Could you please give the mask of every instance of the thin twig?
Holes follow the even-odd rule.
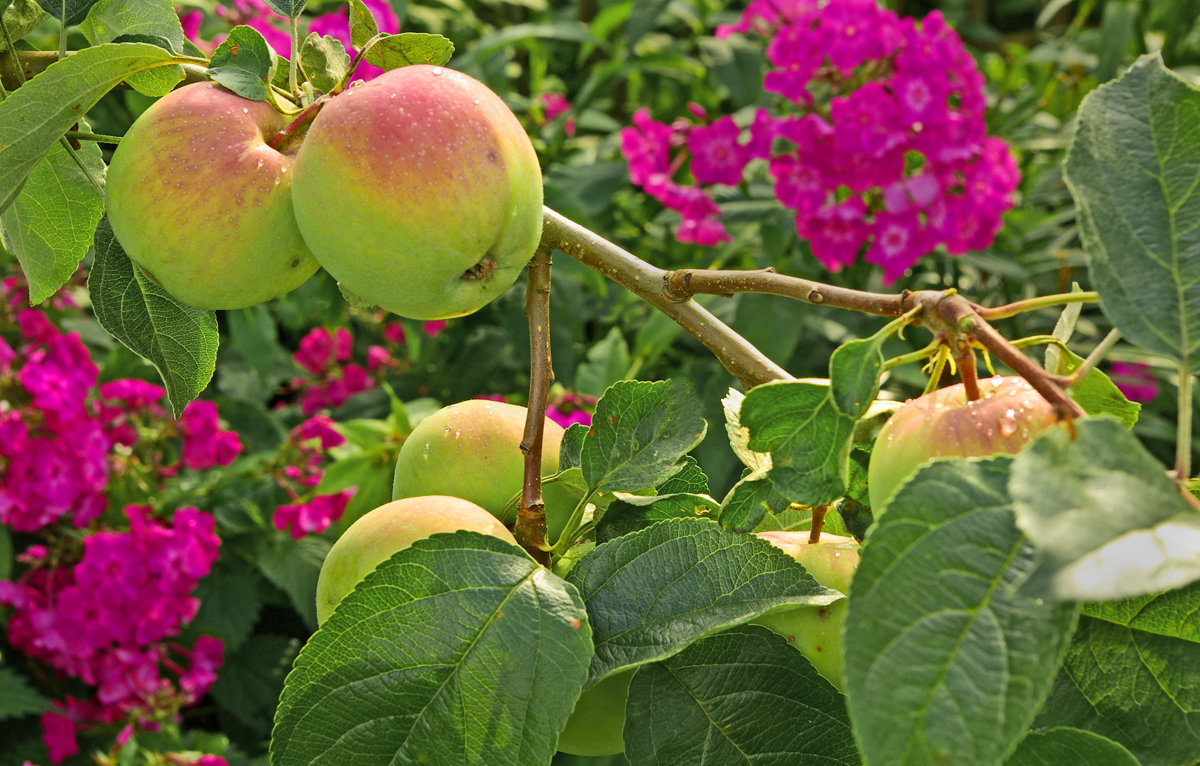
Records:
[[[989,321],[1011,317],[1024,312],[1035,309],[1077,303],[1091,303],[1099,301],[1099,294],[1095,292],[1076,292],[1036,297],[996,307],[978,309],[979,316]]]
[[[676,300],[684,300],[696,294],[728,295],[749,292],[778,295],[817,305],[826,305],[883,316],[896,317],[903,313],[904,294],[881,294],[839,287],[778,273],[769,268],[755,271],[738,271],[687,269],[669,272],[666,283],[668,296]]]
[[[1068,376],[1068,386],[1074,385],[1084,378],[1108,353],[1111,349],[1121,338],[1121,333],[1114,328],[1106,336],[1093,350],[1080,366]]]
[[[89,141],[115,145],[121,143],[121,137],[112,135],[96,134],[82,131],[72,130],[66,132],[65,137],[70,140],[83,141]]]
[[[520,446],[524,456],[524,479],[514,534],[518,542],[541,564],[549,563],[545,509],[541,489],[541,470],[544,427],[549,386],[553,380],[550,335],[551,250],[540,245],[530,263],[526,299],[526,311],[529,323],[531,362],[529,394],[524,436]]]
[[[663,287],[668,272],[650,265],[585,228],[570,221],[551,209],[545,207],[542,244],[568,254],[633,292],[670,317],[707,347],[727,369],[747,388],[774,380],[789,380],[792,376],[705,309],[692,300],[677,301],[668,297]]]

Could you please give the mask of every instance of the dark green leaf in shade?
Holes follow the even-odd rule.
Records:
[[[402,33],[390,35],[380,36],[364,55],[366,62],[385,70],[389,70],[412,64],[443,65],[449,61],[454,51],[454,44],[446,38],[436,34],[416,33]]]
[[[277,63],[276,56],[263,36],[257,29],[244,25],[240,25],[233,28],[212,55],[207,72],[210,78],[241,97],[256,101],[266,101],[270,95],[270,86]]]
[[[890,334],[846,342],[834,351],[830,359],[831,392],[834,405],[840,413],[855,418],[862,416],[875,400],[879,390],[879,383],[884,361],[881,346]]]
[[[1010,758],[1004,762],[1004,766],[1063,766],[1067,764],[1085,764],[1089,766],[1141,766],[1138,761],[1126,748],[1111,740],[1096,734],[1078,729],[1060,727],[1030,734],[1024,739]]]
[[[97,0],[37,0],[38,4],[48,13],[69,26],[77,25],[86,17],[92,6],[96,4]]]
[[[40,713],[49,708],[50,700],[44,697],[31,686],[26,679],[9,668],[0,666],[0,721]]]
[[[210,573],[200,581],[193,595],[199,600],[200,608],[187,627],[190,636],[206,635],[220,638],[224,643],[226,656],[233,652],[249,638],[258,620],[263,605],[259,593],[259,582],[249,564],[238,558],[228,559],[221,557]]]
[[[1137,421],[1141,408],[1141,404],[1130,401],[1102,370],[1094,366],[1081,380],[1067,389],[1069,395],[1090,415],[1108,414],[1117,417],[1126,428],[1133,428]],[[1058,374],[1068,375],[1084,363],[1084,359],[1067,349],[1055,347],[1058,351]]]
[[[294,638],[268,633],[256,633],[234,650],[227,646],[217,679],[210,692],[225,720],[225,716],[233,717],[238,727],[246,729],[256,738],[263,740],[269,737],[274,714],[285,679],[293,661],[300,648],[299,642]]]
[[[308,35],[300,46],[300,59],[303,70],[314,87],[320,91],[327,92],[333,89],[348,72],[351,61],[343,46],[342,42],[330,36],[321,36],[314,32]]]
[[[519,766],[551,762],[557,740],[584,682],[592,646],[584,605],[573,587],[529,558],[520,548],[494,537],[462,531],[432,536],[392,555],[352,591],[302,650],[287,681],[278,708],[271,747],[272,765],[329,764],[359,766],[407,763]]]
[[[664,495],[644,496],[616,492],[616,499],[609,505],[597,527],[597,541],[602,542],[649,526],[659,521],[670,518],[703,518],[714,516],[719,506],[714,499],[705,495],[689,493],[676,493]]]
[[[814,506],[832,502],[844,494],[848,477],[848,462],[856,418],[840,413],[834,404],[830,386],[804,382],[783,381],[757,386],[746,395],[740,411],[740,423],[750,431],[749,449],[758,452],[770,452],[772,459],[770,477],[775,487],[791,501]]]
[[[1084,729],[1116,741],[1125,747],[1145,766],[1190,766],[1200,761],[1200,687],[1196,682],[1200,659],[1200,583],[1176,591],[1113,602],[1085,604],[1078,628],[1052,692],[1034,724],[1037,728],[1066,726]]]
[[[31,304],[38,304],[50,297],[76,272],[79,263],[91,246],[96,226],[104,211],[103,195],[96,187],[96,182],[103,182],[105,167],[98,145],[89,142],[74,152],[89,172],[84,172],[63,146],[57,144],[32,169],[21,192],[10,206],[0,214],[0,232],[5,248],[17,258],[28,282]]]
[[[1105,415],[1076,422],[1074,438],[1064,430],[1053,429],[1015,458],[1010,488],[1019,525],[1038,549],[1038,564],[1027,585],[1029,591],[1058,598],[1080,600],[1107,600],[1167,590],[1200,579],[1200,515],[1186,502],[1161,465],[1122,423]]]
[[[583,424],[577,423],[567,427],[560,444],[559,470],[563,471],[575,467],[579,467],[581,450],[590,428]]]
[[[680,459],[703,439],[707,426],[690,386],[680,378],[659,382],[621,381],[610,387],[599,401],[590,428],[582,446],[580,459],[585,481],[591,490],[634,492],[656,486],[680,470]]]
[[[843,696],[785,639],[761,627],[745,625],[701,639],[671,658],[639,668],[631,682],[624,734],[627,757],[632,766],[734,766],[738,764],[761,766],[854,766],[861,763],[850,728]]]
[[[256,562],[259,569],[268,580],[286,593],[297,612],[311,628],[316,628],[316,587],[321,567],[331,545],[330,541],[322,537],[306,536],[297,540],[281,536],[273,537],[265,549],[259,553]]]
[[[265,0],[268,6],[273,10],[281,15],[291,19],[297,18],[308,4],[309,0]]]
[[[601,396],[610,385],[626,378],[631,363],[628,344],[620,328],[614,327],[604,338],[595,343],[588,349],[586,360],[577,367],[575,377],[574,390],[590,396]]]
[[[0,212],[15,199],[31,170],[71,127],[117,84],[141,72],[160,67],[173,65],[173,55],[159,47],[144,43],[102,44],[86,48],[52,64],[38,75],[0,101]]]
[[[100,325],[122,343],[154,364],[163,379],[174,413],[178,416],[189,401],[194,400],[206,386],[214,373],[218,343],[217,321],[214,311],[188,306],[180,302],[147,277],[141,269],[131,262],[117,241],[106,218],[102,218],[95,231],[95,256],[88,283],[93,308]]]
[[[1080,105],[1077,128],[1065,165],[1065,178],[1075,200],[1080,233],[1105,313],[1130,341],[1142,347],[1180,360],[1194,370],[1193,358],[1200,348],[1200,226],[1200,198],[1195,185],[1196,166],[1200,163],[1200,91],[1164,67],[1156,53],[1139,58],[1123,76],[1091,92]]]
[[[12,538],[12,534],[9,527],[5,525],[0,525],[0,580],[5,580],[10,579],[12,572],[14,557],[14,547]]]
[[[99,0],[89,11],[87,17],[79,25],[79,29],[92,45],[110,42],[126,36],[149,36],[167,41],[174,52],[183,52],[184,34],[179,17],[170,0],[144,0],[140,2],[129,2],[125,0]]]
[[[353,47],[361,49],[366,42],[379,33],[378,24],[365,4],[362,0],[350,0],[349,21],[351,40]]]
[[[723,500],[719,518],[722,527],[733,532],[748,532],[758,527],[768,515],[780,513],[790,505],[788,498],[776,489],[769,475],[758,473],[748,473],[734,486]]]
[[[2,18],[9,35],[14,43],[22,39],[36,29],[47,16],[46,11],[41,8],[35,0],[17,0],[4,8]],[[0,53],[7,49],[7,42],[0,37]]]
[[[873,512],[869,505],[869,496],[867,481],[870,455],[868,451],[857,447],[852,450],[849,463],[849,479],[846,495],[835,503],[834,507],[848,532],[860,540],[864,539],[867,531],[874,519]]]
[[[1034,550],[1016,527],[1007,488],[1011,458],[983,460],[942,460],[926,465],[899,489],[868,535],[851,588],[846,628],[845,673],[851,719],[865,761],[873,765],[1000,764],[1016,748],[1050,687],[1075,624],[1077,607],[1023,595],[1016,587],[1033,567]]]
[[[773,607],[789,604],[829,604],[842,596],[819,585],[791,557],[755,536],[738,535],[722,530],[715,522],[697,519],[671,519],[601,544],[577,563],[567,576],[583,596],[592,626],[596,652],[589,671],[589,686],[614,671],[670,657],[701,636],[747,621]]]

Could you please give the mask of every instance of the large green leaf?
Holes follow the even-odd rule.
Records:
[[[464,531],[432,536],[392,555],[352,591],[302,650],[281,696],[271,746],[271,762],[276,766],[315,764],[358,766],[410,763],[516,766],[550,762],[559,735],[585,680],[592,645],[584,607],[575,589],[527,556],[521,549],[497,538]]]
[[[339,83],[348,71],[351,60],[341,41],[327,35],[323,37],[314,32],[307,36],[300,48],[300,59],[303,70],[314,87],[321,91],[328,92]]]
[[[50,65],[47,69],[10,94],[0,104],[0,211],[13,202],[30,171],[58,141],[60,137],[76,123],[113,87],[137,73],[173,64],[173,55],[158,46],[145,43],[110,43],[84,49]]]
[[[780,381],[757,386],[746,395],[740,410],[740,425],[749,429],[748,450],[771,453],[772,466],[769,476],[775,487],[791,501],[814,506],[834,501],[844,494],[849,471],[848,464],[856,418],[840,412],[834,402],[831,386],[801,381]],[[858,395],[848,395],[848,399],[858,400]]]
[[[1194,369],[1192,358],[1200,347],[1200,195],[1197,191],[1196,168],[1200,161],[1200,91],[1165,68],[1156,54],[1141,57],[1122,77],[1091,92],[1081,104],[1077,129],[1065,166],[1065,177],[1075,199],[1081,236],[1089,257],[1092,275],[1106,313],[1129,340],[1147,349],[1175,357]]]
[[[838,411],[853,418],[861,417],[874,402],[879,392],[879,384],[884,362],[881,345],[890,337],[890,333],[882,332],[871,337],[846,343],[836,349],[830,359],[831,396]]]
[[[130,260],[117,241],[107,220],[103,217],[95,231],[95,257],[88,281],[93,308],[100,324],[119,341],[154,364],[163,380],[176,415],[206,387],[215,370],[218,336],[216,317],[214,311],[188,306],[180,302],[151,280]]]
[[[279,14],[289,18],[297,18],[302,12],[310,0],[265,0],[268,6]]]
[[[697,519],[670,519],[599,545],[572,569],[567,578],[580,589],[591,621],[596,652],[589,673],[589,686],[614,671],[670,657],[701,636],[747,621],[774,607],[791,604],[829,604],[842,596],[821,586],[794,559],[758,537],[728,533],[712,521]]]
[[[92,6],[96,4],[97,0],[37,0],[38,4],[47,12],[67,25],[75,25],[80,23],[86,16]]]
[[[435,34],[405,33],[378,36],[366,51],[364,57],[367,62],[384,70],[388,70],[414,64],[423,64],[437,66],[447,63],[453,54],[454,46],[447,38]]]
[[[700,413],[701,409],[687,383],[678,378],[660,382],[621,381],[611,386],[597,404],[591,427],[584,440],[580,455],[580,465],[589,489],[632,492],[656,486],[680,470],[679,459],[703,439],[707,425]]]
[[[49,707],[50,701],[30,686],[27,680],[10,669],[5,667],[0,667],[0,721],[10,718],[15,718],[43,712]]]
[[[1085,729],[1121,743],[1145,766],[1191,766],[1200,761],[1200,687],[1197,683],[1197,670],[1200,666],[1200,585],[1194,584],[1178,591],[1115,602],[1085,605],[1079,626],[1051,695],[1035,722],[1036,727],[1067,726]]]
[[[1076,422],[1074,436],[1056,428],[1032,444],[1014,460],[1010,487],[1018,524],[1038,549],[1039,563],[1029,580],[1030,591],[1063,599],[1106,600],[1156,592],[1184,585],[1200,578],[1200,515],[1186,502],[1161,465],[1120,422],[1105,415]]]
[[[56,145],[32,169],[24,186],[12,205],[0,214],[0,234],[7,249],[17,257],[29,285],[31,304],[37,304],[48,298],[76,272],[79,263],[91,246],[96,226],[104,211],[104,198],[96,183],[103,181],[105,169],[99,146],[89,143],[74,152],[88,172],[84,171],[62,145]]]
[[[87,16],[78,27],[92,45],[111,42],[122,36],[133,35],[160,38],[167,41],[175,52],[182,52],[184,45],[184,33],[177,13],[170,0],[143,0],[139,3],[126,0],[99,0],[90,10]]]
[[[13,42],[19,41],[39,26],[42,21],[47,18],[47,13],[33,0],[17,0],[3,9],[3,21]],[[0,52],[7,50],[7,42],[0,37]]]
[[[306,536],[298,540],[281,537],[272,538],[270,545],[257,554],[256,563],[266,578],[286,593],[296,611],[312,629],[316,627],[316,589],[320,571],[331,544],[328,539],[316,536]]]
[[[782,637],[760,627],[747,624],[700,640],[675,656],[639,669],[631,682],[624,734],[627,756],[632,766],[733,766],[740,764],[791,766],[854,766],[861,763],[850,728],[843,696],[813,669],[812,665]]]
[[[943,460],[925,466],[897,491],[869,534],[851,588],[846,628],[845,671],[851,718],[865,761],[873,766],[946,764],[999,765],[1017,747],[1052,683],[1075,622],[1076,607],[1023,595],[1016,588],[1033,565],[1035,551],[1016,528],[1007,488],[1010,458],[995,458],[987,461]]]
[[[252,27],[240,25],[233,28],[218,48],[214,51],[207,71],[210,78],[243,98],[258,101],[267,100],[270,95],[270,85],[277,66],[277,58],[262,34]]]

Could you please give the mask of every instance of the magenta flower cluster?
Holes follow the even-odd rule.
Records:
[[[639,111],[620,137],[633,182],[683,217],[675,235],[682,241],[710,245],[730,240],[710,190],[715,185],[738,186],[752,160],[765,161],[778,201],[793,212],[797,233],[809,242],[814,256],[832,272],[852,264],[860,257],[881,267],[887,284],[899,278],[916,260],[940,245],[953,255],[988,247],[1001,226],[1020,178],[1014,158],[1003,141],[986,135],[984,80],[957,34],[936,11],[918,22],[881,8],[872,0],[753,0],[737,25],[718,29],[718,36],[753,33],[768,37],[765,89],[785,99],[784,114],[758,110],[751,125],[742,128],[729,115],[710,121],[699,107],[692,110],[699,122],[679,120],[669,125],[654,121],[646,110]],[[674,180],[688,162],[694,185]]]
[[[321,465],[327,450],[345,443],[345,437],[336,430],[333,421],[327,417],[318,415],[310,418],[292,430],[285,453],[289,457],[276,481],[289,493],[294,503],[278,506],[273,516],[273,523],[277,529],[288,532],[295,539],[325,531],[330,525],[340,519],[355,492],[354,488],[327,494],[311,494],[325,473]]]
[[[38,544],[25,552],[21,560],[34,565],[18,582],[0,581],[0,604],[14,608],[7,624],[7,640],[13,647],[64,674],[96,687],[95,701],[70,700],[64,713],[53,713],[46,731],[48,743],[53,739],[59,752],[71,749],[60,734],[78,723],[96,721],[108,723],[192,705],[211,687],[222,658],[222,641],[201,636],[190,650],[170,641],[196,613],[200,603],[190,594],[216,561],[219,543],[212,516],[189,506],[175,511],[170,527],[151,517],[147,507],[126,507],[129,531],[102,531],[84,538],[82,556],[76,565],[47,564],[48,551]]]
[[[306,415],[326,409],[340,407],[353,395],[371,389],[375,384],[367,369],[358,364],[350,362],[353,352],[353,337],[346,328],[338,328],[332,332],[323,327],[315,327],[301,340],[298,349],[293,355],[293,359],[300,367],[311,375],[312,379],[296,378],[292,384],[302,393],[301,408]]]

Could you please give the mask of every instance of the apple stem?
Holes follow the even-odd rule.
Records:
[[[812,516],[812,521],[808,541],[811,544],[819,543],[824,524],[824,521],[829,508],[828,505],[813,506],[811,510]]]
[[[540,245],[529,265],[526,299],[526,312],[529,324],[531,361],[530,381],[525,429],[520,447],[524,455],[524,478],[514,535],[519,543],[540,563],[548,564],[547,533],[544,504],[541,489],[541,470],[544,426],[549,388],[554,376],[551,357],[550,324],[551,249]]]
[[[978,401],[981,396],[978,381],[975,353],[969,342],[964,339],[960,341],[960,353],[956,358],[956,363],[959,369],[967,401]]]
[[[327,101],[328,97],[319,97],[311,104],[302,109],[292,121],[269,140],[266,144],[279,152],[286,152],[298,138],[306,132],[307,128]]]

